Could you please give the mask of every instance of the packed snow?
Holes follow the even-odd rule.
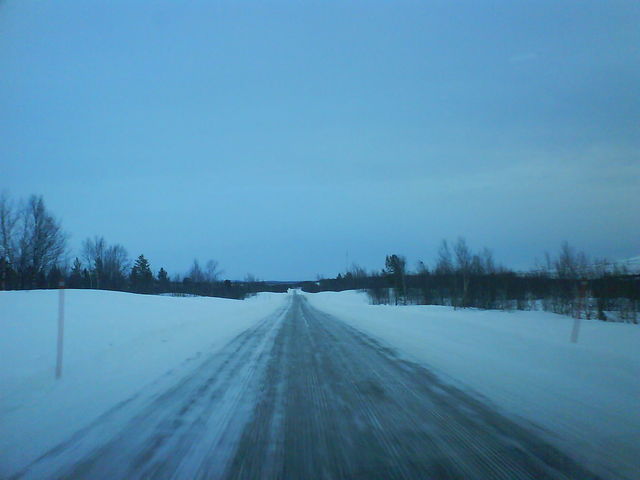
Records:
[[[503,412],[522,421],[591,470],[611,479],[636,478],[640,468],[640,327],[628,324],[582,321],[578,343],[569,342],[574,319],[544,312],[505,312],[430,306],[369,306],[366,295],[354,292],[306,294],[311,304],[394,348],[399,355],[426,366],[445,380],[482,397]],[[155,384],[162,389],[193,368],[202,354],[220,349],[235,336],[287,305],[285,294],[262,294],[244,301],[197,297],[181,298],[86,290],[66,290],[66,319],[63,379],[54,379],[58,291],[53,291],[0,292],[0,351],[3,360],[0,367],[0,477],[8,476],[84,427],[118,403]]]
[[[445,379],[484,397],[507,414],[521,418],[547,439],[575,457],[581,464],[609,478],[637,479],[640,469],[640,331],[637,325],[582,320],[577,344],[569,342],[574,319],[555,314],[537,311],[521,312],[483,311],[474,309],[454,310],[450,307],[369,305],[365,294],[350,291],[338,293],[322,293],[306,295],[313,306],[336,316],[362,331],[388,344],[413,361],[424,364]]]
[[[0,349],[2,360],[0,367],[0,477],[4,477],[26,464],[88,424],[110,408],[128,398],[173,370],[186,369],[203,354],[220,348],[241,332],[284,305],[284,295],[262,294],[244,301],[198,297],[182,298],[87,290],[65,290],[65,323],[63,376],[61,380],[55,381],[58,290],[35,291],[0,292]]]

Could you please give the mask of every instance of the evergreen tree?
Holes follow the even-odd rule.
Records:
[[[62,272],[58,266],[53,266],[49,271],[46,276],[46,283],[49,288],[58,288],[61,281],[64,281],[64,276]]]
[[[406,274],[406,261],[405,257],[394,254],[390,256],[386,256],[385,262],[385,266],[393,282],[395,293],[395,301],[397,306],[399,297],[402,296],[404,304],[406,304],[407,297],[405,276]]]
[[[68,288],[81,288],[83,285],[83,269],[80,260],[76,257],[74,261],[72,269],[69,276],[68,283]]]
[[[170,282],[168,274],[164,268],[160,268],[157,278],[158,280],[158,287],[161,293],[165,293],[169,290],[170,284]]]
[[[90,271],[86,268],[84,268],[82,272],[82,288],[92,288],[92,280]]]
[[[17,281],[18,277],[15,271],[12,267],[10,263],[7,259],[0,257],[0,290],[10,290],[18,287]]]
[[[151,293],[153,285],[153,274],[148,260],[142,255],[140,255],[135,262],[135,263],[131,270],[130,277],[132,290],[141,293]]]

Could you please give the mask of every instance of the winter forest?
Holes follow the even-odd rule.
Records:
[[[249,273],[244,280],[223,279],[223,273],[215,259],[202,264],[196,259],[184,274],[177,272],[170,274],[161,266],[154,265],[141,253],[132,259],[124,246],[97,236],[85,239],[79,252],[72,252],[68,245],[68,235],[55,215],[47,209],[42,196],[31,195],[28,199],[17,201],[4,192],[0,197],[0,289],[5,290],[21,290],[54,288],[99,289],[149,294],[196,295],[241,299],[261,291],[281,292],[291,288],[300,288],[307,292],[365,290],[373,304],[410,304],[445,305],[461,308],[516,310],[542,310],[582,318],[637,323],[640,297],[640,273],[627,270],[627,266],[601,259],[591,259],[583,252],[576,251],[567,241],[562,244],[556,255],[545,253],[544,262],[527,272],[517,271],[496,263],[489,247],[475,252],[462,236],[452,242],[443,239],[433,266],[421,261],[413,271],[401,254],[386,255],[383,268],[370,271],[355,264],[335,277],[295,282],[272,282],[259,280]]]

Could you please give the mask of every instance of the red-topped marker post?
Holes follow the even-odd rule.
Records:
[[[574,322],[572,331],[571,336],[571,343],[577,343],[579,334],[580,326],[580,321],[583,309],[585,312],[585,317],[586,319],[587,299],[586,297],[587,293],[588,282],[586,280],[582,280],[579,285],[578,298],[578,303],[577,310],[575,314]]]
[[[62,374],[63,350],[64,326],[64,291],[65,285],[64,280],[60,280],[59,285],[59,297],[58,320],[57,350],[56,371],[56,379],[60,379]]]

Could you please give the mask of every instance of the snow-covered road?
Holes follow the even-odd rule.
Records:
[[[165,376],[162,380],[118,405],[19,472],[15,478],[131,479],[154,478],[299,478],[574,479],[596,478],[559,451],[523,427],[453,386],[444,383],[424,367],[401,358],[397,353],[343,322],[311,306],[303,295],[289,295],[283,308],[238,335],[222,349],[202,356],[195,366],[179,374]]]

